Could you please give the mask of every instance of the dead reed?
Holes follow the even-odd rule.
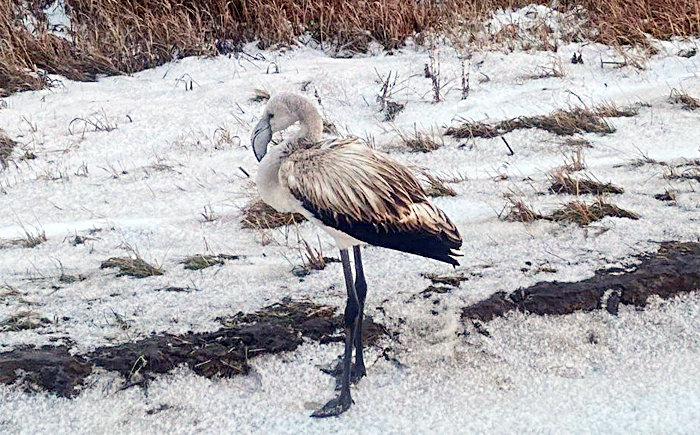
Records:
[[[353,1],[347,0],[141,0],[137,2],[118,2],[110,0],[66,0],[66,12],[71,20],[70,41],[52,33],[43,10],[46,0],[0,0],[0,97],[22,90],[43,88],[51,82],[44,72],[59,74],[74,80],[93,80],[100,74],[133,73],[175,59],[193,55],[210,55],[240,51],[244,42],[257,40],[262,48],[295,44],[299,36],[306,34],[339,54],[365,51],[370,43],[377,42],[389,50],[400,47],[407,37],[413,36],[421,44],[426,33],[446,34],[454,29],[463,29],[458,34],[469,34],[497,9],[513,9],[523,5],[515,0],[446,0],[442,1],[402,0]],[[647,35],[662,39],[693,36],[700,34],[700,14],[695,0],[613,0],[605,2],[564,0],[558,4],[557,10],[583,15],[589,28],[588,37],[600,42],[616,46],[628,44],[648,45]],[[516,28],[507,28],[495,37],[514,38],[519,34]],[[33,31],[24,26],[27,19],[34,22]],[[551,1],[537,0],[532,3],[551,4]]]
[[[244,228],[260,230],[271,229],[303,222],[306,220],[303,216],[297,213],[280,213],[260,199],[253,201],[242,209],[243,218],[240,225]]]

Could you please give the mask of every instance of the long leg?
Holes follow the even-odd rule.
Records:
[[[360,246],[353,246],[355,269],[355,288],[359,304],[359,311],[354,340],[355,350],[355,360],[356,362],[351,374],[353,383],[359,381],[366,373],[363,355],[363,336],[362,332],[363,324],[363,315],[364,307],[367,291],[367,285],[364,274],[361,256]]]
[[[348,409],[352,403],[350,388],[351,362],[355,331],[358,316],[360,311],[358,298],[353,281],[351,266],[347,249],[341,249],[340,254],[342,262],[348,297],[345,312],[345,351],[343,361],[343,383],[340,395],[330,401],[322,408],[312,414],[312,417],[324,417],[337,416]]]

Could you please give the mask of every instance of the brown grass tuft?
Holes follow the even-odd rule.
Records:
[[[444,284],[449,285],[455,287],[460,287],[461,282],[469,280],[469,277],[465,276],[461,274],[453,275],[440,275],[432,273],[422,273],[421,275],[427,279],[431,280],[432,284]]]
[[[109,0],[68,0],[67,11],[72,23],[71,42],[52,33],[42,9],[48,3],[43,0],[0,0],[0,96],[23,90],[43,88],[51,83],[45,72],[59,74],[74,80],[94,80],[101,74],[132,73],[176,59],[193,55],[208,56],[239,51],[245,42],[257,40],[261,48],[291,46],[305,33],[339,56],[366,51],[370,43],[377,42],[388,50],[400,47],[409,36],[419,43],[423,43],[427,34],[460,34],[471,43],[487,18],[496,10],[520,8],[523,3],[513,0],[455,0],[435,1],[413,0],[379,0],[368,2],[345,0],[180,0],[141,0],[137,2],[120,2]],[[655,38],[690,37],[700,34],[700,14],[695,0],[639,0],[630,2],[623,0],[574,2],[567,0],[559,3],[557,9],[588,23],[588,35],[598,41],[615,46],[634,44],[649,48],[648,35]],[[487,36],[497,43],[502,40],[512,48],[519,45],[524,49],[535,47],[556,51],[557,44],[548,25],[542,24],[527,39],[541,39],[541,43],[524,41],[512,45],[506,41],[524,38],[517,25],[506,26],[498,34]],[[28,16],[35,16],[35,30],[30,32],[21,21]],[[563,38],[581,38],[575,29],[574,34]],[[541,5],[551,1],[535,0]]]
[[[551,185],[549,189],[549,193],[577,195],[586,194],[593,194],[597,195],[606,194],[622,194],[624,189],[611,183],[602,183],[589,178],[573,178],[570,173],[564,170],[557,170],[550,177],[551,181]]]
[[[672,165],[663,165],[664,172],[663,179],[672,180],[694,180],[700,182],[700,159],[696,159],[692,160],[689,160]]]
[[[430,135],[418,131],[414,125],[414,132],[411,134],[404,133],[397,129],[397,132],[401,140],[401,144],[407,149],[412,152],[418,152],[427,153],[439,149],[442,145],[433,140]]]
[[[191,270],[199,270],[216,265],[223,265],[226,260],[235,260],[241,258],[239,255],[217,254],[219,255],[209,255],[197,254],[199,255],[190,256],[183,259],[180,263],[184,265],[184,269]]]
[[[339,259],[330,257],[323,256],[323,252],[321,248],[317,249],[311,247],[306,240],[302,239],[300,241],[300,255],[304,264],[296,266],[292,269],[292,273],[300,277],[306,276],[315,270],[323,270],[329,263],[341,261]],[[319,240],[319,248],[321,245],[320,238]]]
[[[303,222],[307,220],[301,214],[295,213],[280,213],[260,199],[253,201],[242,209],[243,217],[241,224],[243,228],[260,230],[271,229]]]
[[[678,104],[682,104],[683,109],[690,110],[694,110],[700,107],[700,100],[691,96],[684,90],[679,90],[674,88],[671,92],[670,96],[671,102]]]
[[[10,316],[6,319],[0,321],[0,332],[13,332],[25,330],[36,329],[51,323],[47,318],[41,317],[38,313],[31,311],[20,311]]]
[[[437,177],[425,168],[415,167],[417,168],[412,168],[414,173],[417,177],[423,188],[428,196],[432,197],[455,196],[457,195],[456,191],[445,183],[446,181],[441,178]]]
[[[677,199],[677,196],[675,192],[667,189],[663,194],[658,194],[654,195],[654,198],[660,201],[674,202],[675,203]]]
[[[677,1],[663,0],[637,0],[633,1],[617,0],[602,2],[591,0],[586,0],[580,4],[589,12],[591,25],[595,27],[597,35],[594,40],[611,46],[637,44],[646,47],[649,43],[649,36],[666,41],[672,37],[688,37],[700,34],[700,11],[696,0],[681,0]]]
[[[255,102],[266,102],[271,98],[270,94],[267,90],[263,89],[256,88],[254,91],[253,95],[250,99],[250,101]]]
[[[639,219],[638,215],[634,213],[620,208],[613,204],[608,203],[599,195],[591,205],[578,200],[570,202],[547,218],[559,222],[570,222],[579,224],[580,226],[584,226],[608,216],[629,218],[635,220]]]
[[[581,149],[584,148],[593,148],[590,141],[587,140],[582,138],[568,138],[564,141],[563,145],[565,146],[572,147],[576,147]]]
[[[517,129],[530,128],[538,128],[562,136],[570,136],[581,133],[592,133],[607,134],[612,133],[616,130],[602,118],[609,117],[635,116],[638,112],[638,108],[634,107],[626,108],[620,108],[611,104],[604,104],[594,108],[583,108],[577,107],[567,110],[559,109],[547,115],[529,117],[525,116],[502,121],[494,124],[468,121],[457,127],[449,127],[444,134],[460,138],[472,138],[476,137],[491,138],[503,135]]]
[[[0,240],[0,249],[12,246],[19,246],[27,248],[33,248],[47,241],[47,238],[43,230],[37,230],[36,234],[31,233],[30,231],[25,228],[23,228],[25,235],[23,238],[12,239],[5,241]]]
[[[123,276],[125,275],[137,278],[143,278],[152,276],[163,275],[164,272],[162,268],[151,265],[139,257],[134,258],[130,257],[111,257],[101,263],[101,268],[117,268],[121,269],[117,276]]]
[[[17,145],[17,142],[9,138],[1,128],[0,130],[0,168],[6,169],[8,165],[7,163],[14,149]]]
[[[509,211],[502,219],[509,222],[519,222],[528,223],[543,218],[541,214],[535,212],[520,199],[511,194],[506,194],[505,197],[509,203]]]

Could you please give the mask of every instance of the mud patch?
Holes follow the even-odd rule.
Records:
[[[38,348],[31,346],[24,347],[0,354],[0,382],[7,384],[18,382],[24,386],[26,391],[46,390],[51,391],[62,397],[74,397],[78,392],[80,387],[83,383],[84,378],[92,372],[92,365],[82,357],[70,355],[68,347],[64,346],[53,347],[48,345]]]
[[[502,316],[513,310],[542,315],[549,314],[559,315],[572,313],[578,311],[590,311],[604,308],[612,314],[617,314],[620,303],[644,308],[649,297],[655,295],[667,299],[680,293],[690,292],[700,289],[700,243],[662,242],[657,253],[637,256],[642,262],[631,270],[615,268],[598,270],[592,278],[578,282],[541,282],[527,288],[521,288],[512,293],[498,292],[485,300],[464,308],[461,315],[463,321],[489,321],[498,316]]]
[[[337,314],[335,308],[302,301],[284,301],[252,314],[239,313],[229,319],[218,319],[224,326],[216,332],[194,333],[180,335],[162,334],[114,347],[103,347],[83,355],[71,355],[68,346],[25,347],[0,354],[0,382],[5,384],[20,383],[27,391],[48,390],[62,397],[75,397],[84,385],[85,378],[92,373],[93,366],[120,373],[126,380],[126,387],[134,385],[146,385],[155,375],[165,373],[181,365],[186,365],[197,374],[210,378],[216,376],[230,377],[235,375],[248,373],[250,367],[248,361],[255,356],[295,350],[305,339],[325,343],[342,341],[342,315]],[[365,344],[369,346],[388,333],[384,327],[375,323],[370,316],[364,320]]]

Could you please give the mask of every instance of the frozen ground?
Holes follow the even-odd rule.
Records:
[[[309,343],[292,353],[253,359],[251,376],[208,381],[182,369],[156,380],[146,389],[119,390],[123,382],[107,372],[94,375],[88,389],[72,401],[0,385],[0,433],[96,434],[227,433],[504,433],[697,433],[700,421],[700,295],[653,303],[642,312],[624,306],[617,317],[601,312],[542,318],[517,313],[488,323],[489,338],[460,323],[459,309],[499,291],[513,291],[543,280],[572,281],[590,277],[596,269],[631,264],[634,253],[654,251],[662,240],[698,241],[700,234],[700,187],[696,181],[665,180],[663,165],[631,163],[641,159],[677,164],[700,157],[700,116],[669,100],[672,88],[700,96],[700,57],[680,58],[676,52],[692,42],[662,43],[644,70],[600,64],[600,60],[620,60],[615,50],[590,43],[561,46],[558,52],[476,53],[470,63],[471,93],[460,101],[459,63],[453,48],[440,48],[444,102],[432,104],[431,82],[422,75],[429,53],[416,47],[348,59],[331,58],[308,46],[282,52],[259,51],[251,46],[239,57],[189,58],[130,76],[104,78],[95,83],[77,83],[56,76],[57,86],[47,90],[22,93],[3,99],[0,127],[20,143],[9,168],[0,173],[0,322],[27,309],[52,322],[42,328],[0,333],[0,352],[25,344],[69,343],[77,353],[165,331],[175,333],[218,329],[215,317],[254,311],[289,296],[342,307],[345,301],[341,267],[337,262],[300,280],[290,269],[302,262],[297,246],[300,236],[327,255],[337,255],[329,238],[309,225],[264,233],[240,228],[240,212],[254,190],[244,172],[254,175],[258,164],[247,144],[251,128],[264,105],[250,101],[254,89],[298,92],[311,98],[341,133],[367,138],[402,162],[424,166],[439,175],[467,178],[453,185],[459,196],[434,199],[457,224],[465,239],[460,271],[472,277],[435,305],[415,296],[430,283],[420,273],[454,273],[448,265],[368,246],[364,251],[369,287],[367,312],[401,336],[389,346],[400,365],[380,357],[377,349],[369,349],[368,376],[352,390],[356,404],[343,416],[318,422],[308,415],[334,395],[331,378],[317,370],[340,354],[341,346]],[[608,119],[618,131],[608,135],[583,134],[593,147],[582,149],[589,176],[624,187],[625,193],[607,200],[641,215],[639,220],[607,218],[586,228],[549,222],[513,223],[499,219],[509,192],[542,213],[549,213],[572,198],[546,193],[550,171],[564,164],[574,151],[563,138],[540,130],[517,130],[505,136],[515,153],[511,157],[500,138],[457,141],[440,135],[461,119],[496,120],[606,102],[627,106],[644,103],[636,117]],[[166,270],[164,275],[138,280],[99,267],[106,258],[125,255],[127,245]],[[399,75],[391,98],[407,106],[390,125],[377,110],[378,77],[391,72]],[[432,153],[408,153],[396,147],[401,133],[427,132],[445,145]],[[178,263],[186,256],[209,252],[245,255],[244,259],[193,272]],[[46,234],[47,241],[31,249],[8,243],[27,234]],[[564,77],[530,78],[551,67],[561,68]],[[677,192],[673,205],[653,198],[668,189]],[[189,287],[190,292],[155,291],[166,286]],[[82,276],[82,281],[59,283],[61,275]],[[570,64],[574,52],[582,54],[585,64]],[[72,245],[75,235],[88,237],[84,244]],[[19,159],[32,152],[36,159]]]

